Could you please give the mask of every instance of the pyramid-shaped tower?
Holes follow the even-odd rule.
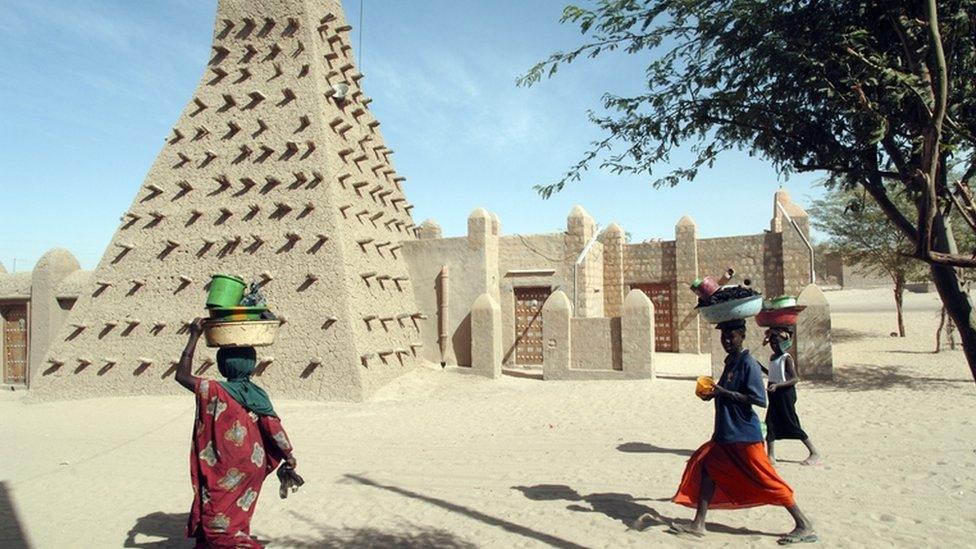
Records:
[[[418,312],[399,242],[417,237],[408,201],[366,97],[352,55],[348,25],[336,0],[219,0],[211,58],[199,84],[116,231],[93,276],[94,285],[80,297],[31,387],[39,397],[80,397],[110,394],[167,393],[178,389],[172,378],[186,335],[186,322],[201,314],[211,273],[236,273],[261,283],[271,308],[285,320],[275,345],[259,349],[259,381],[278,396],[358,401],[417,362],[421,316]],[[202,375],[217,375],[211,356],[200,344],[194,369]]]

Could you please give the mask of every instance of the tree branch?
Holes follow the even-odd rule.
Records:
[[[918,231],[912,223],[898,208],[889,197],[881,179],[877,172],[877,156],[874,150],[865,151],[865,164],[874,170],[869,170],[862,182],[863,187],[872,196],[888,219],[912,241],[917,241]]]
[[[890,133],[888,133],[881,139],[881,144],[885,152],[891,160],[899,174],[899,178],[911,189],[913,180],[911,168],[908,161]]]
[[[923,137],[922,161],[920,183],[925,185],[918,204],[919,218],[917,245],[918,255],[925,257],[932,257],[933,226],[937,210],[938,195],[936,185],[941,167],[943,178],[945,167],[941,165],[941,141],[948,96],[948,77],[946,63],[939,26],[936,0],[926,0],[926,10],[932,61],[935,65],[934,70],[930,70],[932,85],[933,115]]]
[[[836,165],[802,164],[793,166],[798,172],[821,171],[828,171],[837,173],[852,174],[861,174],[865,171],[861,168],[847,167]],[[900,179],[900,173],[882,170],[878,170],[873,172],[885,178]]]
[[[955,192],[949,190],[948,193],[953,202],[971,229],[976,233],[976,217],[973,216],[976,211],[976,206],[968,182],[976,173],[976,160],[974,160],[960,179],[955,182]],[[960,204],[957,194],[961,196],[965,204]]]
[[[917,68],[917,62],[914,57],[913,50],[917,49],[914,44],[909,44],[908,31],[904,26],[899,15],[893,14],[890,3],[886,8],[886,17],[897,35],[902,46],[909,68],[914,72]]]
[[[949,266],[963,268],[976,268],[976,258],[968,256],[933,251],[929,251],[928,257],[914,256],[929,264]]]

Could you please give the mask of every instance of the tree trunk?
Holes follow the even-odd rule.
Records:
[[[955,343],[954,328],[952,319],[948,317],[946,328],[947,337],[949,342],[950,350],[955,350]]]
[[[944,327],[946,320],[946,310],[945,306],[942,306],[940,314],[940,322],[936,332],[936,341],[934,353],[937,354],[941,351],[941,337]]]
[[[905,281],[899,277],[896,277],[894,287],[894,295],[896,307],[898,331],[898,337],[905,337],[905,330],[903,316],[903,295],[905,287]]]
[[[931,269],[934,283],[947,312],[958,330],[966,359],[975,382],[976,380],[976,311],[968,294],[963,287],[954,267],[932,264]],[[949,253],[956,253],[956,247],[951,228],[946,223],[941,214],[937,214],[933,227],[934,247],[937,251]]]

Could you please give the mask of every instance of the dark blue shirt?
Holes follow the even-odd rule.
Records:
[[[762,437],[759,420],[752,408],[753,404],[766,407],[766,392],[759,364],[750,354],[748,350],[744,350],[736,356],[727,357],[724,369],[718,384],[727,390],[745,394],[751,402],[741,403],[720,397],[715,397],[715,420],[712,440],[719,443],[762,442]]]

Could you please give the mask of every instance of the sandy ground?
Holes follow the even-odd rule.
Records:
[[[693,397],[693,376],[708,371],[708,356],[660,355],[658,380],[647,382],[549,382],[509,377],[493,382],[437,368],[421,369],[400,379],[367,404],[324,404],[276,399],[276,405],[298,450],[299,470],[309,482],[301,492],[281,501],[270,478],[258,506],[252,530],[272,547],[615,547],[633,545],[701,545],[665,534],[663,525],[653,524],[642,531],[629,528],[635,518],[651,509],[665,517],[688,519],[692,512],[669,503],[689,453],[711,435],[712,407]],[[909,338],[890,338],[894,314],[843,312],[834,314],[836,378],[832,383],[801,384],[798,408],[805,426],[826,457],[825,465],[809,468],[796,463],[806,455],[800,442],[780,443],[781,473],[796,490],[799,504],[815,522],[825,547],[966,546],[976,531],[976,417],[972,410],[976,389],[959,350],[932,355],[938,301],[908,314]],[[0,520],[0,546],[9,547],[19,525],[34,547],[187,547],[181,531],[191,498],[187,458],[193,408],[191,397],[141,397],[30,404],[18,393],[0,395]],[[781,508],[764,507],[741,511],[711,512],[709,546],[769,546],[792,525]],[[860,304],[890,300],[889,291],[828,293],[831,302]]]

